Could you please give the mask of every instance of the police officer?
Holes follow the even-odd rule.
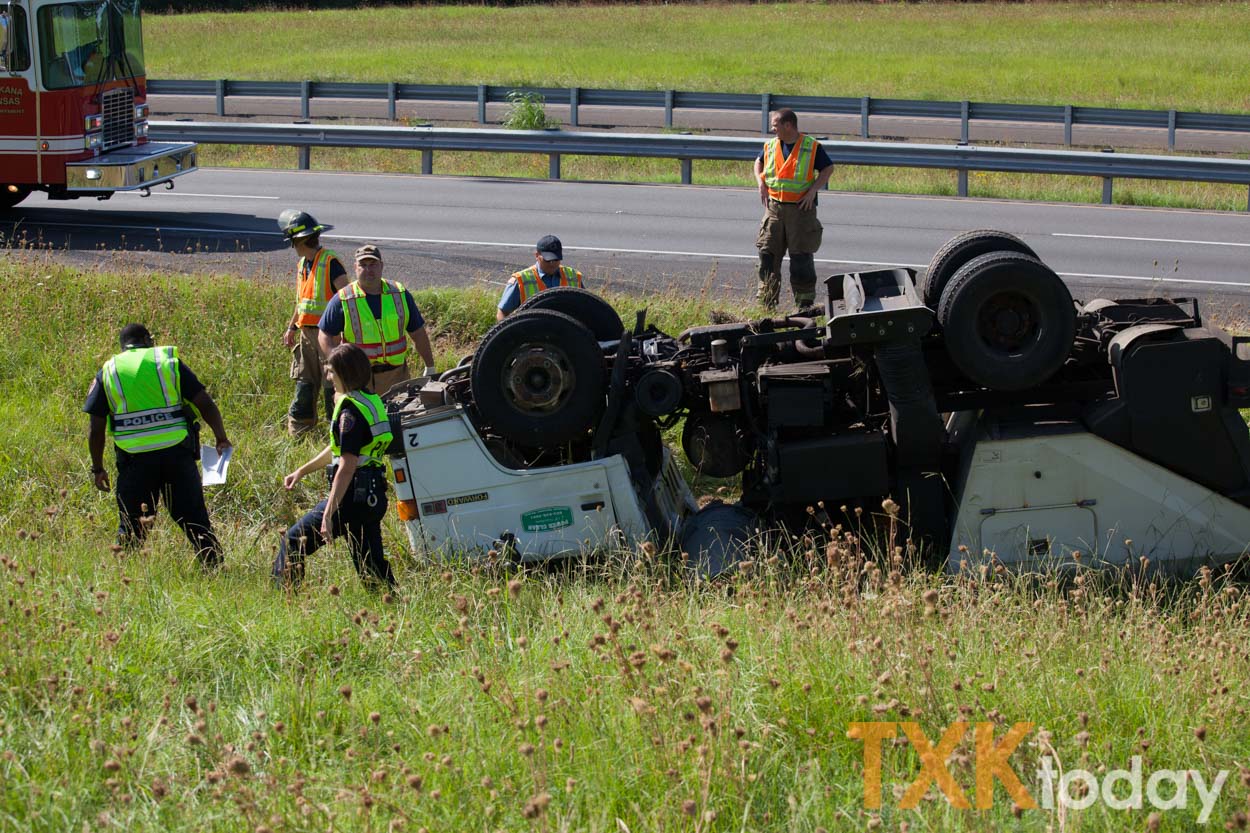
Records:
[[[411,378],[407,360],[409,338],[425,365],[422,375],[432,372],[434,365],[432,347],[424,320],[410,292],[401,283],[383,280],[383,264],[380,249],[375,245],[365,245],[357,249],[355,255],[356,280],[335,294],[328,302],[319,324],[321,350],[326,354],[343,341],[356,344],[362,348],[371,365],[374,392],[383,396],[393,385]]]
[[[116,495],[120,518],[118,540],[124,547],[135,547],[143,540],[160,499],[165,499],[169,513],[186,534],[203,566],[212,568],[222,562],[221,548],[212,530],[205,504],[198,461],[198,426],[193,425],[196,410],[214,432],[216,448],[220,454],[230,447],[219,409],[195,374],[179,360],[176,346],[155,346],[147,328],[138,323],[125,326],[119,335],[122,352],[107,361],[94,380],[83,409],[90,416],[89,445],[95,487],[104,492],[109,490],[109,478],[103,464],[106,431],[113,436],[116,453],[117,476]]]
[[[775,308],[779,300],[781,262],[788,249],[790,260],[790,281],[796,305],[801,310],[815,303],[816,279],[814,253],[820,248],[823,230],[816,209],[818,192],[828,181],[834,170],[832,161],[817,140],[798,131],[796,113],[784,107],[771,116],[771,129],[775,137],[766,143],[754,166],[761,201],[766,209],[757,238],[759,257],[757,300],[765,307]]]
[[[537,242],[535,253],[535,264],[511,275],[497,306],[497,320],[502,320],[527,300],[543,290],[560,286],[583,287],[583,274],[571,267],[562,265],[562,243],[555,235],[546,235]]]
[[[323,357],[319,347],[317,325],[330,297],[349,283],[348,273],[336,253],[320,245],[320,234],[333,227],[320,224],[308,213],[289,208],[281,213],[278,222],[284,236],[299,257],[296,269],[297,290],[295,307],[282,338],[284,345],[292,350],[291,378],[296,381],[295,395],[289,409],[289,430],[294,436],[315,428],[316,423],[316,391],[321,388],[327,419],[332,408],[333,389],[324,383]]]
[[[327,373],[337,395],[331,425],[330,443],[317,456],[284,478],[284,487],[290,491],[305,475],[328,467],[329,494],[285,533],[274,566],[274,577],[280,582],[296,588],[303,581],[305,558],[332,538],[346,536],[356,569],[364,583],[394,585],[394,576],[382,550],[381,521],[387,509],[385,451],[393,439],[387,412],[379,396],[368,391],[373,376],[366,353],[353,343],[339,344],[327,358]]]

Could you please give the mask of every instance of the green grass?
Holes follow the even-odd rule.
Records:
[[[1237,3],[851,4],[741,4],[482,7],[423,7],[228,14],[147,15],[145,36],[149,74],[155,78],[320,80],[690,90],[1016,102],[1246,112],[1244,32],[1250,31],[1250,4]]]
[[[1233,112],[1250,110],[1243,82],[1244,32],[1250,30],[1250,2],[1229,3],[878,4],[723,4],[626,6],[416,7],[337,11],[148,15],[146,40],[149,74],[155,78],[305,79],[540,87],[593,87],[989,101]],[[1143,181],[1116,184],[1115,204],[1244,211],[1245,187],[1216,184]],[[1086,203],[1101,201],[1100,179],[973,173],[970,196]],[[830,183],[836,190],[941,195],[956,193],[955,172],[845,168]],[[564,157],[561,172],[565,179],[622,182],[679,182],[677,160]],[[547,157],[537,155],[436,153],[435,172],[475,176],[546,177]],[[419,153],[337,149],[313,152],[313,167],[341,170],[420,171]],[[203,165],[295,167],[295,148],[205,147]],[[752,185],[748,164],[694,162],[696,184]],[[551,31],[558,48],[537,48],[536,33]],[[782,60],[770,44],[784,44]]]
[[[949,578],[905,571],[903,561],[868,551],[857,515],[830,545],[797,539],[767,547],[743,575],[721,586],[691,586],[649,548],[557,573],[504,574],[480,567],[424,565],[411,557],[392,514],[384,538],[400,579],[398,597],[378,597],[359,587],[340,545],[316,554],[304,592],[288,597],[269,586],[267,571],[279,531],[317,498],[315,483],[285,494],[279,477],[314,451],[315,441],[286,438],[280,422],[291,391],[277,332],[292,302],[289,287],[227,275],[198,276],[74,271],[38,254],[18,252],[0,262],[0,330],[9,348],[0,381],[0,830],[270,831],[505,830],[673,831],[902,829],[1144,830],[1147,811],[1024,812],[1017,821],[1001,787],[991,811],[960,813],[938,798],[901,812],[888,785],[881,813],[861,809],[861,746],[845,737],[851,721],[916,720],[934,741],[954,719],[1041,726],[1011,759],[1029,785],[1046,736],[1066,767],[1122,767],[1141,753],[1147,769],[1233,770],[1211,823],[1218,830],[1247,807],[1244,733],[1250,672],[1250,595],[1212,576],[1182,586],[1106,588],[1089,576],[1064,585],[987,574]],[[176,528],[162,515],[143,552],[111,552],[114,504],[89,486],[82,396],[122,323],[144,320],[160,340],[175,343],[218,400],[237,450],[228,486],[210,491],[210,509],[227,551],[224,571],[203,577]],[[426,288],[418,294],[445,367],[490,324],[493,298],[483,292]],[[652,320],[669,331],[704,321],[717,298],[654,298]],[[886,784],[909,782],[920,770],[913,750],[891,746],[885,751]],[[972,736],[959,746],[952,772],[972,791]],[[1162,830],[1191,830],[1196,807],[1163,813]]]

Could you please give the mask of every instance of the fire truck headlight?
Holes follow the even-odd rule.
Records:
[[[84,118],[85,127],[85,131],[88,132],[101,130],[103,125],[103,119],[102,115],[99,114],[95,115],[89,115]]]
[[[136,122],[148,119],[149,115],[149,104],[140,104],[135,106],[134,111],[134,118]]]
[[[102,147],[103,141],[102,135],[98,133],[92,133],[94,134],[89,134],[84,137],[84,147],[89,150],[96,150]]]
[[[101,170],[93,168],[88,168],[85,173],[85,179],[93,181],[100,180],[102,175]]]
[[[148,136],[149,130],[149,124],[146,120],[141,122],[137,122],[134,127],[136,138],[144,138]]]

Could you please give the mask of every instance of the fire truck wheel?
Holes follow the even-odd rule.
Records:
[[[923,304],[936,312],[944,289],[956,272],[965,264],[974,258],[994,251],[1010,251],[1037,257],[1034,251],[1018,237],[1002,231],[979,229],[961,233],[950,240],[936,252],[924,274],[918,279],[918,288]]]
[[[752,541],[758,534],[759,518],[755,513],[738,504],[727,504],[715,501],[687,518],[683,523],[681,535],[681,549],[688,573],[695,579],[713,579],[732,572],[748,555]]]
[[[946,287],[937,310],[948,354],[960,371],[975,383],[996,391],[1022,390],[1045,382],[1064,364],[1073,346],[1076,312],[1070,293],[1061,279],[1038,259],[1024,254],[998,251],[974,258],[958,270]]]
[[[571,316],[590,330],[598,341],[613,341],[620,338],[624,328],[620,317],[611,305],[594,293],[578,287],[556,287],[538,293],[519,307],[520,311],[539,309],[553,310]]]
[[[515,313],[494,326],[482,340],[471,363],[471,389],[475,405],[482,420],[498,434],[524,447],[539,447],[562,444],[580,436],[594,424],[604,405],[604,356],[592,332],[568,315],[552,310],[533,310]]]
[[[5,210],[13,207],[20,203],[31,193],[31,189],[23,186],[5,185],[0,187],[0,210]]]

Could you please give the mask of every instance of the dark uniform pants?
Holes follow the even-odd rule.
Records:
[[[823,235],[823,227],[819,221],[816,208],[801,210],[796,203],[782,203],[769,199],[757,239],[759,254],[758,286],[757,298],[762,305],[770,308],[777,307],[780,292],[782,260],[788,250],[790,259],[790,281],[796,304],[800,309],[814,304],[817,278],[814,263],[814,253],[819,250]]]
[[[185,444],[172,448],[133,454],[118,453],[116,493],[120,519],[118,539],[122,547],[133,548],[141,543],[162,499],[174,521],[178,524],[195,549],[197,557],[204,566],[216,566],[223,560],[220,545],[212,530],[205,503],[200,470],[192,450]]]
[[[381,535],[381,521],[385,516],[387,505],[385,472],[381,469],[359,469],[338,510],[332,519],[332,538],[345,537],[358,574],[366,584],[381,583],[390,586],[395,583],[395,578],[383,551]],[[306,557],[319,549],[326,543],[320,531],[327,503],[323,500],[285,532],[273,569],[274,578],[295,588],[300,585],[304,577]]]

